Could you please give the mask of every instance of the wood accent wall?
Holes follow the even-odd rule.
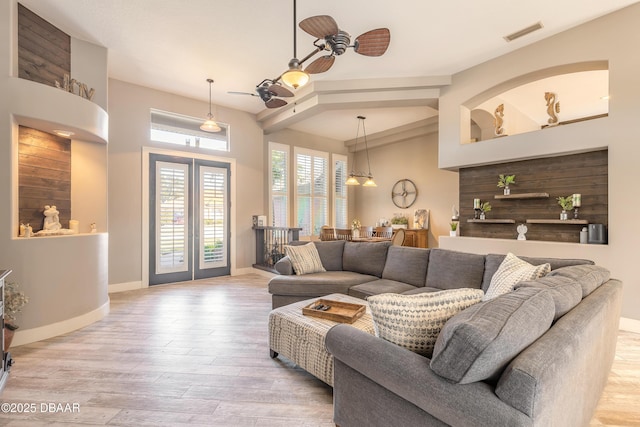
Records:
[[[54,87],[56,79],[61,85],[64,80],[64,74],[70,74],[71,53],[70,36],[60,30],[23,6],[18,3],[18,59],[19,77]]]
[[[45,205],[55,205],[60,213],[60,222],[63,228],[68,228],[71,215],[71,140],[67,139],[31,128],[19,126],[19,135],[18,163],[19,175],[19,221],[25,224],[29,223],[35,232],[43,229],[44,219],[43,211]]]
[[[608,226],[608,149],[585,153],[460,169],[459,178],[461,236],[513,239],[517,238],[517,226],[529,219],[549,219],[558,220],[561,210],[556,197],[580,193],[582,197],[582,206],[579,210],[579,218]],[[528,229],[526,236],[528,240],[579,242],[579,232],[586,225],[568,224],[526,224]],[[516,175],[516,184],[511,187],[511,194],[547,192],[550,196],[545,199],[508,199],[496,200],[494,196],[503,194],[503,189],[496,187],[499,174]],[[467,219],[474,218],[473,201],[475,197],[491,203],[493,209],[486,214],[487,219],[512,219],[516,222],[512,224],[467,223]],[[573,219],[573,210],[568,217]]]

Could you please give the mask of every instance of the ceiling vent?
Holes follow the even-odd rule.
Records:
[[[537,23],[513,33],[503,37],[508,42],[510,42],[526,35],[543,28],[543,24],[541,22],[537,22]]]

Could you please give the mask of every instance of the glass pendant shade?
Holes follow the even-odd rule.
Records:
[[[372,175],[371,177],[370,175],[365,182],[364,181],[363,187],[377,187],[377,185],[373,179]]]
[[[310,79],[310,76],[298,66],[297,68],[291,68],[283,74],[281,78],[284,83],[289,86],[295,89],[302,87],[308,83]]]
[[[348,185],[360,185],[360,183],[355,176],[351,175],[350,175],[348,179],[346,180],[345,184]]]

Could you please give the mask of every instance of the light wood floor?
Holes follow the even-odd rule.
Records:
[[[0,399],[4,403],[35,405],[34,413],[0,413],[0,426],[43,426],[92,425],[135,426],[332,426],[332,389],[286,360],[269,358],[268,352],[267,316],[270,310],[270,297],[266,290],[267,279],[255,274],[163,286],[111,295],[111,312],[108,317],[88,327],[63,336],[11,349],[15,362],[7,386]],[[620,333],[617,355],[608,384],[591,426],[640,426],[640,334]],[[76,406],[80,412],[46,412],[49,403]]]

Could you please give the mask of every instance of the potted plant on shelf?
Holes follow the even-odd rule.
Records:
[[[4,350],[7,351],[11,344],[15,330],[19,328],[16,322],[16,316],[21,311],[23,306],[28,303],[28,299],[23,292],[19,290],[19,284],[15,282],[6,282],[4,288]]]
[[[560,215],[560,220],[566,220],[568,219],[568,215],[567,211],[573,209],[573,195],[570,195],[566,197],[558,197],[557,200],[562,209],[562,211]]]
[[[499,180],[497,185],[499,188],[503,188],[503,194],[505,195],[509,195],[510,193],[510,185],[515,184],[515,175],[508,175],[500,174],[499,176]]]
[[[482,202],[480,206],[480,219],[482,220],[486,219],[486,212],[487,212],[491,211],[492,207],[490,203],[488,202]]]
[[[457,236],[457,234],[458,222],[450,222],[450,236],[453,237]]]
[[[408,225],[408,218],[400,214],[394,214],[393,218],[391,220],[391,224],[393,229],[396,229],[401,228],[406,229]]]

